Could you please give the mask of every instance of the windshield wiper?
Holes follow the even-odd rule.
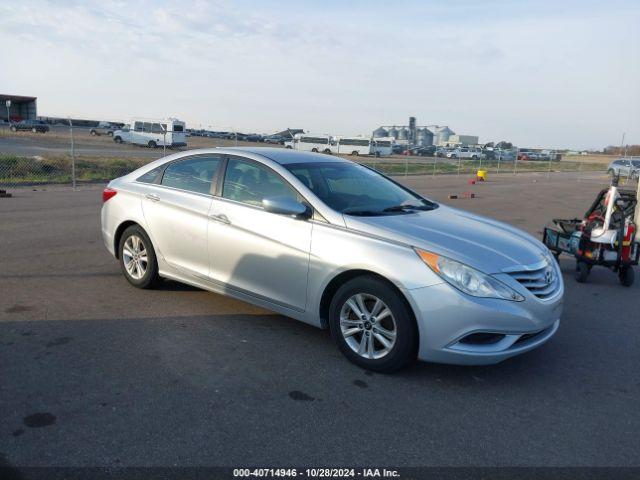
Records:
[[[402,205],[397,205],[385,208],[381,211],[386,212],[400,212],[410,210],[433,210],[434,207],[430,205],[420,205],[404,204],[400,204]]]

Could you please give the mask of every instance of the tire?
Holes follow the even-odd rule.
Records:
[[[619,279],[621,284],[626,287],[629,287],[633,285],[635,278],[634,270],[632,266],[625,266],[627,267],[622,267],[619,273]]]
[[[155,148],[157,147],[157,143],[154,141],[152,140],[148,142],[147,147],[150,148]]]
[[[38,131],[39,130],[35,127],[34,127],[31,129],[32,133],[37,133]]]
[[[326,149],[322,152],[325,154],[327,154],[331,155],[332,153],[330,149]]]
[[[91,130],[90,133],[90,135],[95,136],[97,135],[97,132],[95,130]]]
[[[113,132],[107,132],[107,135],[113,137]]]
[[[311,152],[318,153],[318,149],[316,148],[312,148]]]
[[[158,270],[157,260],[153,246],[146,232],[138,225],[132,225],[125,230],[122,235],[119,244],[118,250],[121,268],[125,277],[130,284],[138,288],[145,289],[150,289],[156,287],[160,281]],[[133,255],[139,255],[137,260]],[[143,258],[144,251],[146,254]],[[146,257],[146,261],[142,259]]]
[[[352,156],[359,156],[359,152],[357,151],[353,151],[352,154]]]
[[[589,275],[590,271],[589,265],[585,262],[579,260],[576,264],[576,270],[574,275],[577,282],[580,283],[585,283]]]
[[[332,299],[329,311],[329,323],[332,336],[343,354],[356,365],[370,370],[387,373],[399,370],[415,360],[417,352],[418,333],[413,315],[405,300],[383,280],[370,276],[361,276],[348,281],[339,288]],[[368,315],[363,321],[349,305],[358,305],[358,298],[362,299]],[[386,312],[387,308],[391,314],[379,319],[372,318],[371,314],[377,300],[381,301],[383,306],[378,313]],[[362,354],[356,351],[364,346]],[[387,345],[380,341],[381,337]]]
[[[608,169],[607,173],[610,177],[614,177],[615,173],[613,169]]]
[[[292,147],[288,145],[284,148],[288,149],[292,149]]]
[[[477,160],[479,158],[475,155],[473,155],[472,158],[473,160]]]
[[[115,137],[114,138],[114,142],[118,144],[122,144],[123,142],[121,138],[122,137],[117,136]]]

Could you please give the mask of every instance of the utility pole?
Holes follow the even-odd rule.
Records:
[[[11,100],[6,100],[6,103],[5,103],[7,111],[7,122],[10,126],[10,114]]]

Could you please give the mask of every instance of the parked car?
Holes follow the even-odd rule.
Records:
[[[90,135],[96,136],[103,135],[113,136],[113,132],[119,128],[116,126],[114,127],[111,123],[107,122],[100,122],[97,126],[90,129]]]
[[[450,150],[446,154],[446,158],[457,159],[457,158],[464,159],[484,159],[485,155],[480,149],[463,147]]]
[[[458,364],[492,364],[538,347],[554,335],[560,323],[564,286],[559,266],[543,243],[513,226],[434,202],[370,168],[342,158],[279,148],[241,147],[193,150],[177,153],[150,163],[125,176],[111,181],[104,191],[101,218],[104,245],[119,261],[124,277],[136,288],[154,288],[163,277],[241,299],[321,328],[329,328],[342,354],[361,367],[386,372],[401,368],[417,358],[428,361]]]
[[[426,156],[431,157],[435,156],[436,151],[436,147],[432,145],[428,145],[430,146],[424,146],[416,147],[411,149],[411,154],[413,155],[422,156]]]
[[[640,159],[626,158],[628,159],[623,158],[612,161],[609,165],[607,171],[610,176],[618,176],[634,178],[640,178]]]
[[[257,134],[250,134],[246,136],[246,141],[251,142],[261,142],[263,138],[261,135]]]
[[[268,135],[263,138],[263,142],[270,144],[279,144],[284,145],[285,141],[290,140],[290,138],[287,138],[280,135]]]
[[[14,132],[21,131],[30,131],[34,133],[44,133],[49,132],[50,128],[48,124],[41,120],[23,120],[16,123],[11,123],[10,130]]]

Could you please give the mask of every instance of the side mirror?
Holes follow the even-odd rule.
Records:
[[[274,197],[263,198],[262,205],[265,211],[276,214],[292,216],[302,218],[308,218],[309,212],[309,208],[305,205],[288,196],[272,196]]]

